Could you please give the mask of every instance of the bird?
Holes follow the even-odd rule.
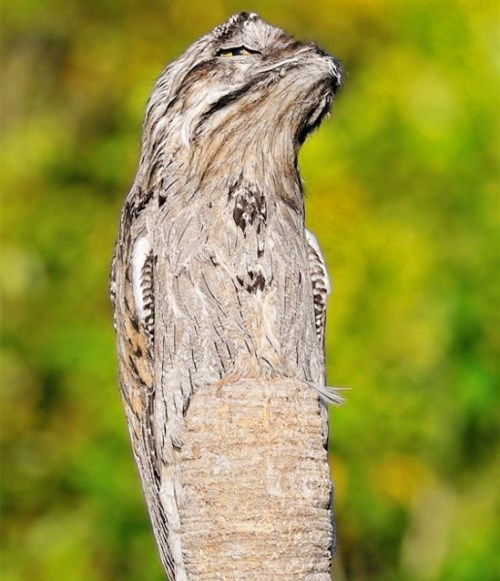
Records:
[[[183,438],[183,421],[193,395],[203,386],[218,386],[243,378],[293,377],[305,382],[327,403],[340,403],[342,398],[334,388],[326,387],[324,345],[326,302],[330,287],[325,261],[315,236],[305,229],[303,187],[296,158],[303,142],[330,112],[332,100],[342,83],[343,72],[339,61],[311,42],[300,42],[253,13],[241,12],[194,42],[182,55],[168,65],[158,78],[147,105],[143,127],[140,159],[135,179],[124,203],[111,268],[110,287],[119,364],[119,381],[130,437],[163,567],[171,579],[187,579],[182,554],[178,500],[182,492],[177,469]]]

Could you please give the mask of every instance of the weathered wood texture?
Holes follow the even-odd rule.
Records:
[[[331,545],[333,536],[331,506],[331,483],[326,451],[323,445],[325,418],[316,394],[306,384],[286,379],[273,379],[267,381],[243,380],[217,388],[209,387],[194,394],[187,414],[180,465],[180,475],[183,489],[180,510],[183,554],[188,578],[194,580],[227,579],[290,579],[330,580]]]

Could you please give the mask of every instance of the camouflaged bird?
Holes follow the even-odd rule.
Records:
[[[124,205],[112,267],[111,288],[118,348],[120,384],[133,448],[163,565],[172,579],[186,579],[181,546],[178,501],[181,491],[176,465],[183,442],[183,419],[193,394],[202,386],[222,384],[243,377],[284,377],[304,380],[327,402],[338,403],[341,399],[334,389],[325,387],[324,354],[325,307],[330,285],[323,258],[315,237],[305,229],[302,185],[297,166],[298,147],[329,111],[333,96],[341,83],[340,63],[312,43],[297,42],[281,30],[271,26],[255,14],[240,13],[195,42],[162,72],[148,103],[143,129],[142,150],[136,178]]]

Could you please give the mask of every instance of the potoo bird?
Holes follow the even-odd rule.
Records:
[[[123,208],[112,267],[111,287],[119,360],[119,379],[132,445],[162,563],[171,579],[187,579],[182,542],[182,479],[179,466],[185,433],[185,420],[192,399],[201,388],[216,391],[241,379],[292,378],[304,383],[324,402],[339,403],[338,392],[325,386],[324,343],[326,298],[330,288],[324,261],[315,237],[305,229],[303,192],[297,164],[298,150],[306,137],[326,115],[343,76],[339,62],[312,43],[300,43],[254,14],[240,13],[195,42],[163,71],[148,102],[143,129],[142,148],[137,174]]]

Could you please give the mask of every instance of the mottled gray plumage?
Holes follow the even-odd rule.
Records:
[[[177,462],[183,439],[183,418],[193,393],[202,386],[227,384],[240,378],[294,377],[316,388],[323,398],[337,403],[340,399],[334,391],[324,387],[324,328],[328,275],[316,240],[305,230],[302,190],[297,165],[297,152],[305,137],[325,116],[342,78],[339,63],[312,43],[299,43],[253,14],[241,13],[194,43],[184,54],[168,66],[158,80],[147,107],[138,172],[123,209],[112,269],[111,293],[114,304],[120,371],[120,382],[133,448],[163,564],[172,579],[186,579],[180,536],[181,524],[177,505],[182,494]]]

